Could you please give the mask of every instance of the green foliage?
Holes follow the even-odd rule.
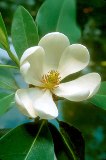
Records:
[[[95,106],[90,103],[86,102],[82,102],[78,103],[65,100],[63,100],[59,108],[62,110],[58,113],[61,113],[62,115],[61,119],[68,122],[69,123],[75,127],[77,127],[83,134],[85,142],[85,160],[101,160],[106,159],[106,154],[105,156],[106,150],[105,144],[106,142],[106,134],[105,130],[106,126],[106,111],[97,107],[93,107]]]
[[[38,37],[37,28],[35,23],[33,19],[26,9],[21,6],[20,5],[16,11],[14,16],[12,24],[12,28],[11,32],[12,34],[12,38],[13,44],[17,53],[19,58],[20,58],[25,50],[30,47],[33,46],[37,45],[38,41]]]
[[[13,73],[9,68],[7,73],[7,70],[2,68],[2,70],[0,67],[0,88],[7,90],[12,90],[10,91],[15,92],[18,88],[18,87],[14,78]]]
[[[72,160],[72,154],[71,156],[70,151],[69,153],[64,143],[60,133],[58,132],[57,128],[53,125],[49,123],[49,128],[51,132],[53,139],[54,144],[55,152],[57,159],[58,160],[62,160],[63,157],[63,160],[69,160],[71,158]]]
[[[41,37],[50,32],[56,32],[54,31],[65,33],[63,34],[67,35],[70,41],[71,42],[75,42],[79,39],[81,34],[79,29],[76,23],[76,5],[75,0],[46,0],[41,7],[38,12],[36,20],[38,25],[40,37]]]
[[[6,65],[0,64],[0,68],[13,68],[18,69],[18,67],[16,66],[10,65]]]
[[[50,131],[51,131],[54,142],[55,150],[56,155],[58,160],[84,160],[84,151],[85,147],[83,138],[80,131],[72,126],[64,122],[60,121],[59,122],[59,131],[61,132],[58,132],[58,131],[53,125],[49,124]]]
[[[12,130],[7,134],[2,137],[0,143],[0,159],[7,160],[44,160],[42,159],[49,160],[54,160],[54,149],[52,138],[49,130],[47,125],[45,121],[41,121],[37,123],[30,123],[22,125]]]
[[[8,38],[7,33],[4,22],[2,18],[1,12],[0,14],[0,42],[3,46],[5,48],[9,48]]]
[[[0,93],[0,116],[4,114],[6,112],[12,107],[12,103],[14,102],[14,94],[12,93],[13,94],[8,94],[4,96],[4,94]]]
[[[106,110],[106,82],[102,82],[101,85],[101,86],[97,94],[95,95],[90,99],[89,98],[89,102],[90,102],[99,107]]]
[[[0,116],[2,115],[10,109],[12,109],[10,108],[14,106],[12,105],[14,101],[14,96],[15,92],[18,88],[18,87],[14,79],[13,73],[8,69],[8,73],[7,70],[2,68],[2,70],[0,67]]]
[[[64,122],[59,122],[60,129],[60,133],[58,130],[55,126],[50,123],[47,126],[47,121],[43,120],[41,121],[37,121],[37,120],[33,123],[28,123],[20,126],[12,130],[0,138],[0,148],[1,146],[0,155],[0,159],[7,160],[14,160],[14,158],[18,160],[33,160],[31,159],[40,160],[44,160],[42,159],[49,160],[54,160],[54,156],[56,153],[57,160],[84,160],[84,141],[80,132],[75,128]],[[54,150],[55,148],[55,152],[54,154]]]
[[[64,122],[60,121],[59,123],[60,131],[62,137],[66,145],[67,149],[70,153],[70,156],[71,154],[74,160],[80,160],[78,159],[83,160],[84,160],[84,154],[85,156],[84,151],[85,146],[84,142],[81,132],[77,129],[75,127],[71,126],[68,124]]]
[[[18,67],[19,65],[19,61],[18,60],[11,51],[10,48],[8,40],[8,37],[4,22],[3,21],[1,14],[0,15],[0,43],[1,43],[0,47],[5,49],[8,53],[9,57],[17,64]]]

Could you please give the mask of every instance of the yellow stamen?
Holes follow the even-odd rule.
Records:
[[[48,74],[43,75],[42,78],[41,82],[43,83],[42,88],[44,88],[52,90],[57,87],[58,87],[58,86],[60,82],[61,77],[60,76],[59,72],[54,70],[50,70],[52,71],[48,72]]]

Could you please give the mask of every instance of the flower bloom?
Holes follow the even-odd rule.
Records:
[[[83,69],[88,65],[89,61],[90,58],[89,53],[86,47],[80,44],[74,44],[70,45],[69,39],[63,34],[58,32],[54,32],[46,35],[42,38],[41,39],[37,46],[32,47],[27,49],[23,54],[20,61],[20,71],[24,78],[24,79],[28,85],[29,83],[29,88],[25,89],[20,89],[16,91],[15,98],[16,102],[19,108],[22,112],[25,115],[32,118],[36,118],[38,116],[42,119],[52,119],[57,117],[58,115],[58,110],[56,105],[54,101],[54,97],[62,97],[67,99],[71,101],[82,101],[92,97],[98,90],[100,85],[101,79],[99,74],[97,73],[90,73],[80,77],[76,79],[65,83],[61,83],[62,80],[67,76],[82,70]]]

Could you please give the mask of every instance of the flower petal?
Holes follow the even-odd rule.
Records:
[[[54,102],[53,101],[51,93],[48,91],[42,90],[38,88],[29,88],[27,89],[21,89],[17,90],[17,91],[15,95],[15,97],[16,103],[20,111],[25,115],[29,117],[34,118],[38,116],[42,119],[52,119],[58,116],[58,111],[56,106]]]
[[[43,93],[42,97],[40,97],[37,101],[36,100],[34,105],[37,112],[40,118],[45,119],[53,119],[57,117],[58,115],[58,111],[56,105],[53,100],[52,95],[49,90],[46,90],[44,94]]]
[[[23,54],[20,61],[20,71],[23,76],[25,80],[28,84],[38,85],[40,82],[41,78],[43,74],[43,66],[44,56],[45,54],[43,48],[38,46],[36,46],[34,47],[28,48]]]
[[[38,93],[34,91],[36,90],[31,88],[29,89],[21,89],[17,90],[16,94],[15,95],[15,100],[18,107],[21,112],[25,115],[29,117],[33,118],[37,117],[37,114],[33,106],[33,102],[36,95],[36,93],[38,97],[39,93],[37,94]]]
[[[64,34],[57,32],[52,32],[54,33],[50,33],[44,36],[40,41],[38,45],[44,48],[45,52],[45,72],[47,72],[51,70],[52,69],[57,70],[58,65],[60,60],[61,55],[65,49],[67,47],[71,44],[70,43],[68,39]]]
[[[63,83],[60,84],[59,87],[54,90],[54,94],[55,94],[60,97],[64,97],[65,98],[72,101],[80,101],[85,100],[93,96],[98,90],[100,86],[101,78],[99,74],[95,73],[90,73],[88,74],[83,76],[75,80],[69,82]]]
[[[74,44],[72,45],[71,45],[65,49],[65,50],[61,57],[59,64],[58,71],[60,72],[61,78],[62,79],[71,74],[79,71],[86,67],[88,65],[89,61],[90,58],[89,53],[86,47],[80,44]]]

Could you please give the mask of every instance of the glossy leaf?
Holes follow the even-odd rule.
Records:
[[[80,131],[74,127],[64,122],[60,121],[59,122],[60,132],[64,142],[66,145],[68,151],[69,151],[73,158],[73,160],[84,160],[85,145],[84,140]]]
[[[7,160],[44,160],[42,159],[49,160],[54,160],[54,149],[51,135],[46,123],[44,122],[46,121],[42,121],[38,123],[30,123],[22,125],[14,129],[7,134],[1,138],[0,143],[0,159]]]
[[[79,29],[76,23],[76,5],[75,0],[46,0],[41,7],[38,12],[36,20],[38,25],[39,31],[39,33],[40,37],[41,37],[50,32],[54,32],[56,31],[61,32],[68,36],[68,37],[70,40],[70,42],[75,42],[79,39],[81,34]]]
[[[77,129],[64,122],[60,121],[59,122],[59,132],[56,127],[51,124],[49,124],[49,127],[53,138],[55,150],[55,155],[56,153],[57,160],[84,160],[84,153],[85,145],[81,132]]]
[[[18,88],[18,87],[14,79],[14,77],[11,71],[8,69],[8,72],[6,69],[2,68],[0,68],[0,88],[13,91],[13,92],[17,90]]]
[[[8,94],[5,96],[4,97],[1,93],[0,96],[0,116],[4,114],[6,112],[12,107],[12,103],[14,102],[14,94],[13,93],[11,94],[8,95]]]
[[[13,20],[12,27],[12,38],[13,44],[17,53],[19,58],[20,58],[25,50],[30,47],[33,46],[37,45],[38,41],[38,35],[37,28],[33,19],[26,9],[21,6],[16,10]]]
[[[65,145],[61,135],[57,129],[56,127],[51,124],[49,124],[49,128],[51,132],[53,139],[54,143],[55,155],[56,153],[57,160],[70,160],[68,159],[73,160],[73,158],[69,151],[67,149],[66,145]]]
[[[1,45],[0,46],[1,48],[6,50],[10,58],[15,62],[18,67],[19,67],[19,61],[15,55],[11,52],[8,40],[8,37],[4,22],[0,13],[0,41]]]
[[[89,98],[89,102],[90,102],[99,107],[106,110],[106,82],[102,82],[99,90],[97,94],[90,99]]]
[[[1,12],[0,14],[0,42],[3,46],[5,48],[9,48],[8,38],[7,33],[4,22],[2,18]]]

